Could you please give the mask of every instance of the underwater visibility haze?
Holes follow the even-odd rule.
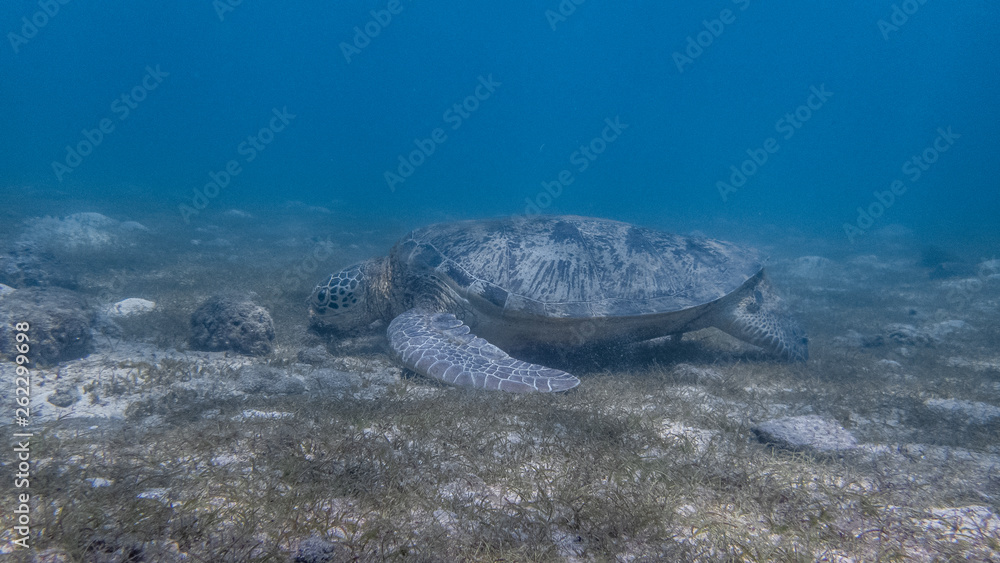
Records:
[[[379,0],[330,3],[206,0],[176,3],[9,0],[0,14],[0,421],[5,438],[0,456],[0,557],[16,561],[753,561],[1000,560],[1000,191],[996,163],[1000,148],[1000,5],[985,1],[887,0],[808,3],[554,0],[524,3]]]

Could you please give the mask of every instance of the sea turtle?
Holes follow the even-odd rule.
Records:
[[[773,292],[756,251],[716,240],[665,233],[612,220],[585,217],[537,215],[443,223],[414,230],[401,239],[386,256],[369,260],[338,271],[316,287],[310,298],[311,326],[319,332],[353,334],[389,323],[387,333],[392,352],[407,369],[451,384],[515,392],[562,391],[575,387],[580,381],[570,373],[514,359],[501,349],[516,350],[528,344],[550,348],[644,340],[712,327],[762,348],[781,359],[806,360],[807,339],[797,323],[783,313],[779,297]]]

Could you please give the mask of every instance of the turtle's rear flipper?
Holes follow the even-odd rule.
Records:
[[[512,392],[545,392],[564,391],[577,386],[580,380],[568,373],[515,359],[485,340],[470,333],[470,328],[450,313],[434,313],[413,309],[398,316],[390,324],[387,332],[391,347],[404,366],[420,374],[455,385]]]

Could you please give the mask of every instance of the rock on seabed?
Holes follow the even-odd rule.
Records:
[[[858,444],[854,436],[848,431],[838,424],[816,415],[788,417],[770,420],[755,426],[751,428],[761,441],[783,448],[800,451],[834,452],[855,449]]]
[[[986,403],[954,399],[946,399],[932,398],[924,401],[924,405],[938,414],[953,419],[960,419],[971,424],[986,424],[996,419],[1000,419],[1000,408]]]

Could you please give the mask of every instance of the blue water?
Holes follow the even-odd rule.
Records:
[[[863,244],[880,228],[900,224],[921,240],[988,236],[997,231],[1000,196],[996,159],[1000,151],[999,3],[984,1],[857,1],[806,3],[715,0],[696,3],[563,1],[529,3],[393,1],[316,3],[308,2],[112,2],[8,0],[0,8],[0,189],[5,220],[75,202],[69,212],[91,209],[118,216],[153,213],[195,224],[229,208],[263,208],[293,199],[375,223],[395,218],[414,224],[430,220],[534,212],[597,215],[680,230],[727,225],[752,231],[774,228],[826,238],[838,245]],[[403,181],[393,182],[402,158],[417,164]],[[736,188],[731,167],[753,171]],[[199,200],[214,174],[223,186]],[[859,217],[858,207],[878,217]]]

